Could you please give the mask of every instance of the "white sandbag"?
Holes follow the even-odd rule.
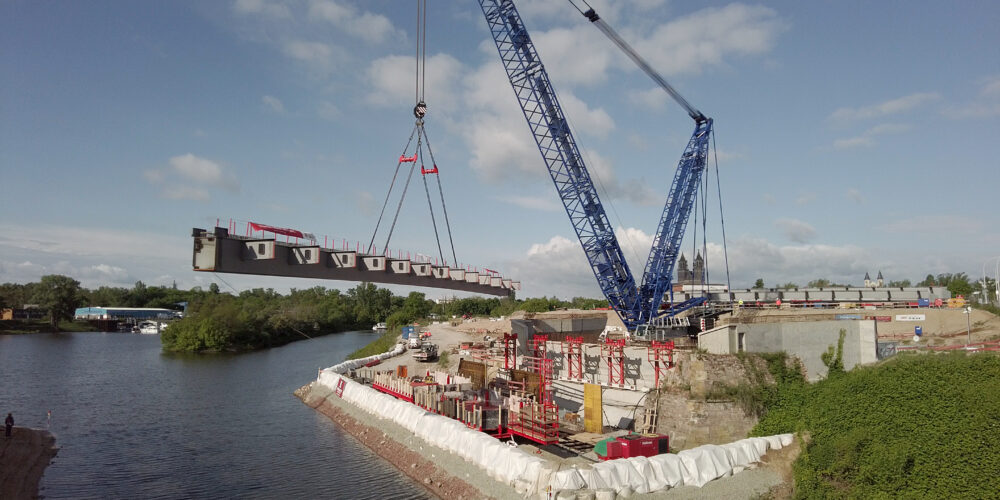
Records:
[[[627,459],[642,479],[641,484],[636,485],[634,481],[630,481],[630,486],[632,486],[636,493],[643,494],[662,489],[665,485],[665,481],[659,478],[650,462],[648,457],[639,456]]]
[[[592,469],[600,476],[601,480],[606,487],[613,490],[618,491],[627,484],[623,481],[614,465],[610,463],[614,461],[609,461],[605,462],[593,464]]]
[[[595,500],[615,500],[617,495],[615,491],[609,488],[595,490]]]
[[[549,483],[553,491],[566,490],[579,490],[588,486],[576,468],[571,468],[558,471],[551,476]]]
[[[683,474],[684,466],[680,458],[675,454],[661,454],[650,458],[650,463],[658,477],[663,480],[666,488],[671,488],[683,485]]]
[[[790,433],[780,434],[778,436],[783,447],[788,446],[792,444],[794,440],[794,435]]]

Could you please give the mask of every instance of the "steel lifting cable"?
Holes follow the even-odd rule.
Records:
[[[394,184],[396,182],[400,167],[412,141],[418,130],[416,125],[410,135],[410,136],[397,164],[389,189],[387,193],[374,231],[367,251],[374,255],[373,246],[379,227],[384,215],[385,210],[389,201]]]
[[[715,139],[715,132],[713,128],[712,139],[713,157],[715,165],[715,170],[717,182],[717,190],[719,202],[721,229],[723,242],[725,263],[727,282],[727,295],[731,304],[733,297],[731,290],[730,273],[728,261],[728,253],[722,202],[721,189],[721,181],[718,166],[718,160]]]
[[[396,224],[398,219],[399,214],[408,189],[408,186],[412,178],[412,175],[417,163],[415,157],[410,168],[406,183],[404,186],[400,199],[398,203],[396,212],[386,240],[385,246],[383,248],[383,252],[387,250]],[[415,149],[415,153],[421,149],[421,135],[418,133],[417,140],[417,144]]]
[[[421,130],[431,159],[437,181],[444,216],[450,245],[453,256],[453,260],[456,265],[458,263],[454,246],[451,229],[450,228],[450,223],[446,207],[440,175],[437,171],[436,161],[428,138],[425,131],[421,125]]]
[[[702,248],[704,267],[703,267],[702,292],[703,297],[708,293],[708,284],[710,284],[709,273],[709,264],[707,244],[707,204],[709,192],[708,191],[708,176],[703,176],[701,189],[704,194],[701,199],[702,203]]]
[[[429,210],[431,217],[435,238],[439,252],[439,256],[443,264],[444,263],[443,252],[441,246],[439,234],[436,224],[436,220],[430,195],[429,194],[429,189],[427,185],[426,175],[423,161],[422,150],[418,151],[421,155],[420,161],[421,165],[421,175],[427,198]],[[421,132],[425,134],[421,125]],[[428,144],[428,149],[430,150],[429,142]],[[432,165],[433,163],[433,157],[432,159]]]

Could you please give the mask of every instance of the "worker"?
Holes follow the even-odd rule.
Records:
[[[14,425],[14,419],[12,413],[8,413],[8,414],[5,420],[5,438],[10,438],[12,434],[12,429]]]

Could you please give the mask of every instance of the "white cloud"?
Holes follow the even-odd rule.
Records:
[[[829,118],[840,121],[866,119],[876,118],[908,111],[926,103],[934,101],[940,98],[940,95],[936,93],[925,92],[921,93],[916,93],[872,105],[854,108],[850,108],[846,107],[835,110]]]
[[[789,218],[780,218],[774,221],[774,225],[783,231],[786,237],[793,242],[805,244],[810,240],[814,239],[817,235],[815,228],[809,224],[800,220]]]
[[[847,198],[859,204],[864,203],[865,199],[861,192],[856,188],[849,188],[846,194]]]
[[[571,28],[555,28],[548,31],[538,31],[532,34],[532,38],[551,78],[555,87],[560,89],[560,98],[564,92],[563,88],[570,88],[575,85],[591,85],[605,81],[613,60],[612,55],[616,48],[587,23],[580,23]]]
[[[262,96],[262,104],[268,109],[274,112],[279,113],[284,113],[285,109],[284,105],[281,100],[275,97],[268,95]]]
[[[835,140],[833,145],[835,149],[849,149],[866,146],[873,146],[876,144],[875,137],[882,135],[901,133],[910,130],[911,126],[904,124],[893,124],[881,124],[868,129],[859,136]]]
[[[269,17],[279,19],[287,19],[292,17],[291,12],[287,5],[277,2],[271,2],[264,0],[235,0],[233,4],[233,10],[240,14],[260,14]]]
[[[749,287],[757,277],[763,277],[768,284],[791,282],[804,283],[821,277],[844,283],[857,282],[872,265],[872,258],[865,249],[852,245],[840,246],[809,244],[777,245],[758,237],[741,237],[729,240],[728,251],[732,284],[736,288]],[[576,296],[602,297],[580,245],[575,239],[557,235],[546,242],[533,244],[524,255],[505,266],[513,278],[521,280],[525,296],[553,295],[564,298]],[[634,277],[640,280],[652,240],[652,236],[634,228],[616,230]],[[708,243],[707,263],[712,283],[725,283],[726,277],[722,244]],[[628,250],[628,239],[634,242],[635,252]],[[889,262],[884,268],[899,265]]]
[[[548,211],[551,212],[557,212],[562,209],[561,205],[556,201],[554,196],[496,196],[492,199],[530,210]]]
[[[838,246],[814,244],[778,245],[759,237],[741,237],[730,240],[728,246],[729,261],[733,288],[749,287],[760,276],[771,286],[780,283],[793,282],[803,285],[812,279],[823,278],[842,283],[858,282],[861,276],[871,267],[872,257],[868,251],[854,245]],[[711,281],[718,283],[725,280],[723,253],[721,245],[710,243],[708,263]]]
[[[413,105],[415,96],[414,61],[412,56],[388,56],[372,61],[366,72],[370,88],[366,100],[370,103],[382,106],[396,106]],[[444,112],[457,109],[460,101],[454,97],[460,94],[457,85],[464,72],[463,64],[448,54],[438,53],[427,58],[424,85],[429,117],[439,110]]]
[[[795,203],[800,206],[807,205],[813,202],[816,198],[816,193],[806,192],[801,194],[795,199]]]
[[[958,119],[965,118],[984,118],[1000,116],[1000,76],[991,76],[981,80],[978,97],[971,102],[964,105],[945,109],[944,114],[949,117]]]
[[[312,72],[318,75],[324,75],[328,74],[332,71],[336,61],[343,58],[342,49],[322,42],[299,40],[290,40],[283,43],[282,49],[285,55],[303,64]]]
[[[554,295],[565,298],[576,296],[600,297],[601,293],[582,249],[577,241],[558,235],[552,237],[548,242],[532,244],[522,257],[506,266],[515,279],[520,279],[525,296]]]
[[[152,184],[162,186],[161,196],[167,199],[205,201],[210,199],[209,188],[217,188],[236,193],[240,191],[240,184],[237,178],[218,163],[189,153],[173,157],[169,160],[169,166],[163,169],[146,170],[142,175]]]
[[[627,92],[627,96],[630,103],[639,108],[646,109],[663,109],[671,101],[669,96],[661,87],[653,87],[645,90],[635,90]]]
[[[32,226],[22,226],[11,224],[0,224],[0,247],[13,251],[20,251],[40,256],[51,255],[65,257],[97,257],[103,259],[114,259],[140,256],[154,260],[186,259],[190,258],[190,240],[184,235],[166,236],[156,233],[136,232],[90,227],[48,225]]]
[[[309,16],[311,20],[328,22],[347,33],[368,42],[383,42],[392,35],[397,35],[396,30],[388,18],[380,14],[375,14],[368,11],[361,12],[355,6],[330,0],[312,0],[309,9]]]
[[[771,8],[733,3],[721,8],[707,8],[658,26],[650,35],[632,44],[638,52],[648,58],[652,66],[667,75],[689,73],[698,74],[708,66],[725,65],[728,58],[733,57],[764,54],[774,47],[778,35],[786,29],[786,24]],[[628,41],[638,38],[626,30],[622,30],[623,37]],[[629,60],[629,67],[633,66]]]
[[[239,184],[235,177],[225,172],[222,166],[215,162],[189,154],[173,157],[169,162],[173,170],[183,178],[205,185],[215,187],[221,187],[238,192]]]

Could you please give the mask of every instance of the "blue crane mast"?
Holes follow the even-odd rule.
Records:
[[[591,10],[585,14],[683,106],[697,124],[678,166],[645,268],[641,285],[637,286],[568,125],[543,65],[512,0],[480,0],[480,4],[511,84],[555,186],[600,287],[612,307],[630,331],[645,328],[657,315],[664,293],[671,288],[673,269],[706,163],[713,121],[694,108],[675,91]]]

